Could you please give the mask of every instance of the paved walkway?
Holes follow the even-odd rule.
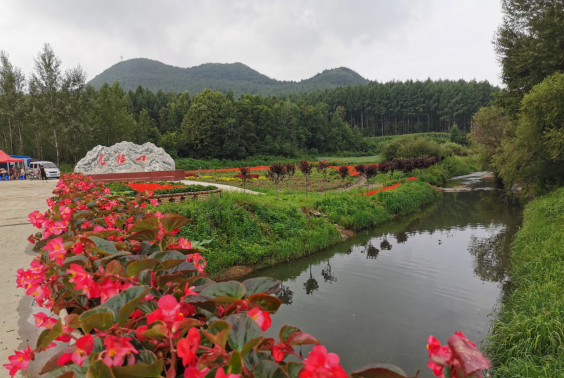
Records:
[[[222,189],[226,191],[231,191],[244,192],[244,189],[242,188],[237,187],[228,185],[213,183],[204,182],[198,181],[186,180],[182,180],[181,182],[187,185],[211,185],[215,186],[219,189]],[[249,190],[245,190],[246,193],[253,194],[266,194],[254,191]]]
[[[0,288],[0,316],[1,320],[0,325],[0,377],[9,377],[8,371],[2,365],[9,362],[7,357],[13,354],[14,350],[24,349],[27,343],[34,349],[39,333],[34,324],[33,312],[38,312],[40,308],[32,305],[32,298],[25,295],[25,290],[16,287],[15,276],[19,268],[28,268],[31,261],[38,254],[32,251],[32,245],[27,241],[27,237],[38,230],[31,225],[28,220],[28,214],[36,210],[43,212],[47,210],[46,199],[51,196],[58,180],[51,180],[46,184],[39,181],[23,181],[0,182]],[[44,363],[42,356],[38,355],[35,361],[30,364],[31,367],[40,369]],[[37,369],[30,369],[25,376],[31,377],[39,375]]]

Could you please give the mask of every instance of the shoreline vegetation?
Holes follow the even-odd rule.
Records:
[[[562,242],[563,235],[562,226],[564,222],[564,187],[550,194],[534,200],[525,206],[523,224],[516,236],[512,246],[511,259],[512,263],[511,280],[511,287],[504,297],[491,326],[490,334],[484,344],[483,351],[491,359],[494,370],[493,377],[562,377],[564,369],[564,350],[562,336],[564,332],[564,301],[562,295],[564,291],[564,272]]]

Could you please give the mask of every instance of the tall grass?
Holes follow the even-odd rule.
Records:
[[[485,342],[483,349],[490,357],[494,364],[494,377],[564,377],[564,188],[530,203],[525,207],[523,226],[517,234],[512,246],[512,266],[511,277],[513,288],[504,297],[500,308],[492,324],[490,333]]]
[[[479,158],[478,155],[470,155],[465,157],[453,156],[447,158],[435,165],[422,171],[422,173],[417,175],[421,180],[437,186],[442,186],[451,178],[457,176],[466,175],[480,170]]]
[[[441,193],[435,190],[425,183],[415,181],[401,185],[395,189],[381,192],[377,194],[378,201],[381,202],[388,213],[393,214],[405,215],[415,211],[427,204],[435,200]]]

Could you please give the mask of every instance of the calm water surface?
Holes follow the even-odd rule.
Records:
[[[493,309],[500,298],[509,265],[508,251],[510,242],[520,223],[521,209],[517,206],[504,203],[496,189],[460,193],[445,193],[441,200],[416,215],[397,219],[390,223],[309,257],[256,272],[242,279],[258,276],[268,276],[283,280],[283,287],[277,295],[285,302],[273,319],[273,324],[267,335],[276,338],[280,327],[286,324],[293,325],[317,337],[330,351],[338,354],[345,369],[349,371],[371,363],[393,363],[403,368],[409,376],[421,368],[423,377],[433,376],[427,368],[426,339],[431,333],[444,343],[456,331],[463,331],[469,339],[478,343],[486,336]],[[474,180],[472,186],[487,189],[494,184]],[[304,358],[311,348],[303,348]]]

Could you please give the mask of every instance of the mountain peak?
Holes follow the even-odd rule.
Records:
[[[140,85],[153,91],[176,92],[189,91],[193,96],[207,88],[224,92],[232,90],[236,96],[240,94],[248,94],[277,95],[304,92],[347,85],[355,85],[369,82],[350,68],[342,67],[325,70],[308,79],[297,82],[291,81],[278,81],[263,74],[240,62],[230,63],[206,63],[192,67],[183,68],[165,64],[161,62],[144,58],[136,58],[117,63],[92,79],[89,83],[98,88],[105,83],[111,84],[118,79],[126,90],[134,90]]]

